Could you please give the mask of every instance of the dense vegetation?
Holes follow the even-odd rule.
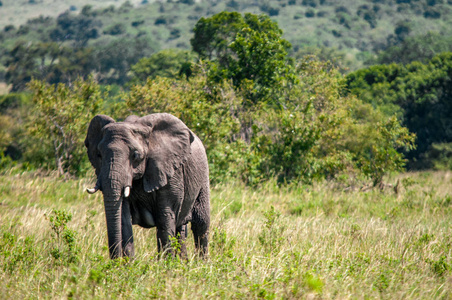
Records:
[[[182,119],[204,141],[209,158],[212,182],[216,183],[235,178],[253,186],[277,176],[279,182],[304,181],[338,178],[342,176],[372,179],[374,185],[380,184],[385,173],[403,169],[405,162],[400,150],[410,151],[414,146],[414,136],[393,117],[388,117],[370,105],[362,102],[351,95],[341,96],[345,78],[330,64],[311,59],[295,60],[288,56],[289,42],[282,38],[282,31],[268,16],[222,12],[210,18],[203,18],[197,23],[192,41],[194,51],[203,59],[197,63],[191,61],[142,59],[132,68],[137,83],[118,95],[124,101],[115,101],[111,93],[101,91],[101,87],[93,80],[75,80],[69,88],[62,83],[55,86],[40,80],[31,81],[27,86],[32,95],[31,105],[34,113],[23,116],[25,126],[3,129],[10,138],[10,149],[15,143],[17,151],[23,154],[26,165],[34,167],[56,166],[60,174],[82,175],[89,167],[83,152],[84,131],[89,119],[99,112],[108,113],[120,121],[130,114],[143,115],[152,112],[169,112]],[[191,57],[185,52],[160,52],[157,57]],[[170,72],[164,77],[154,70],[171,70],[169,63],[180,72]],[[2,100],[14,102],[14,93]],[[142,84],[147,72],[149,79]]]
[[[153,85],[200,88],[204,91],[218,91],[225,84],[235,99],[225,101],[207,92],[200,96],[211,109],[230,110],[229,122],[213,144],[227,146],[238,155],[227,156],[230,161],[238,160],[236,173],[246,182],[259,182],[276,175],[283,181],[296,178],[310,181],[315,178],[333,178],[344,172],[369,176],[377,183],[384,172],[401,169],[404,164],[401,153],[409,159],[408,168],[450,168],[451,138],[449,126],[449,70],[450,58],[447,53],[452,46],[448,14],[451,5],[446,1],[349,1],[346,8],[341,2],[314,1],[268,1],[263,4],[248,1],[141,3],[138,8],[127,1],[116,7],[95,8],[91,6],[74,7],[54,18],[41,16],[19,26],[7,25],[0,34],[0,75],[10,87],[10,94],[0,98],[0,136],[0,151],[5,165],[9,159],[22,160],[27,167],[55,166],[63,173],[81,174],[87,169],[82,153],[60,152],[80,144],[44,147],[51,139],[33,134],[33,129],[23,126],[35,122],[26,111],[37,105],[45,105],[43,98],[30,101],[28,92],[39,86],[44,89],[43,83],[72,85],[78,78],[93,78],[91,89],[96,89],[103,104],[89,113],[108,112],[120,120],[126,114],[116,106],[128,106],[120,98],[127,98],[150,78],[156,81]],[[154,104],[149,111],[142,110],[136,113],[166,110],[181,115],[173,108]],[[279,134],[295,123],[299,131],[291,138]],[[217,158],[214,166],[222,166],[218,174],[231,167],[226,159]],[[305,56],[313,52],[319,60],[331,59],[331,63],[315,63]],[[342,76],[348,67],[355,69],[365,63],[373,66]],[[222,10],[264,12],[264,15],[221,12]],[[81,100],[87,108],[93,105],[88,96]],[[416,142],[404,131],[403,126],[416,135]],[[380,165],[385,155],[395,162]],[[292,116],[293,124],[284,121],[284,113]],[[387,130],[365,131],[387,125]],[[45,139],[37,150],[35,139]],[[322,99],[328,99],[330,107],[323,107]],[[223,153],[226,149],[216,148],[212,153]],[[78,125],[78,135],[82,134],[84,126]],[[170,78],[171,83],[166,83],[158,77]],[[285,160],[275,159],[283,154],[288,155]],[[74,104],[64,104],[61,108],[68,109]],[[186,112],[181,118],[191,122]],[[29,85],[33,78],[42,82]],[[380,141],[373,149],[370,142]],[[293,142],[303,138],[303,145]],[[329,126],[339,132],[328,132]],[[388,121],[395,115],[398,121]],[[263,118],[269,119],[268,124],[262,122]],[[377,145],[388,139],[386,145]]]
[[[424,63],[416,62],[405,65],[399,64],[377,65],[351,73],[346,77],[348,90],[365,102],[369,103],[383,111],[388,116],[397,115],[404,125],[417,136],[417,149],[407,153],[412,168],[445,168],[449,170],[452,166],[450,160],[452,152],[452,133],[451,129],[452,119],[452,52],[447,52],[436,56]]]

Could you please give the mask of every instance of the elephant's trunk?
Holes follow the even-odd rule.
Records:
[[[126,183],[122,182],[119,178],[123,177],[119,172],[111,171],[101,180],[102,184],[102,190],[104,198],[104,202],[107,225],[108,238],[110,257],[113,258],[121,257],[123,255],[122,242],[123,237],[122,230],[122,214],[124,195]]]
[[[133,243],[132,226],[130,213],[127,202],[124,206],[124,199],[128,197],[132,183],[132,175],[128,167],[129,164],[128,157],[120,148],[111,147],[103,155],[104,159],[102,162],[102,169],[99,174],[98,181],[103,194],[107,226],[109,250],[111,259],[123,256],[124,254],[129,255],[128,250],[128,243]]]
[[[121,226],[122,210],[122,196],[113,199],[104,195],[104,202],[107,225],[108,240],[110,256],[113,259],[122,256],[122,230]]]

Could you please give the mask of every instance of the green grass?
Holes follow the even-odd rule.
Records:
[[[390,188],[383,191],[348,189],[336,183],[327,182],[309,186],[279,188],[272,182],[254,190],[240,185],[228,184],[212,187],[212,215],[210,257],[206,261],[195,258],[192,237],[188,236],[189,261],[181,262],[176,259],[157,259],[155,229],[134,228],[137,257],[133,261],[121,260],[111,261],[108,256],[102,194],[88,195],[83,190],[93,182],[87,179],[63,180],[51,175],[12,171],[0,176],[0,294],[9,299],[50,298],[93,298],[136,299],[145,298],[190,299],[213,298],[236,299],[250,298],[279,299],[354,299],[373,298],[396,299],[449,299],[452,295],[452,233],[450,229],[452,212],[451,188],[452,173],[441,172],[404,174],[387,180],[394,183],[400,181],[398,195]],[[51,217],[58,213],[73,216],[57,236]]]

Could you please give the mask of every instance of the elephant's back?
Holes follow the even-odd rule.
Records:
[[[199,165],[199,167],[207,168],[207,173],[208,171],[208,164],[206,151],[204,146],[201,140],[195,134],[195,138],[191,146],[191,155],[195,163]]]
[[[195,134],[195,138],[191,146],[191,152],[184,166],[185,186],[199,187],[208,185],[209,179],[209,171],[207,157],[205,148],[203,144],[199,138]]]

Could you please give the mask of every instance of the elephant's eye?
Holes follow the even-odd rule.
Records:
[[[133,161],[136,162],[140,162],[142,159],[140,152],[136,151],[134,151],[132,155]]]

